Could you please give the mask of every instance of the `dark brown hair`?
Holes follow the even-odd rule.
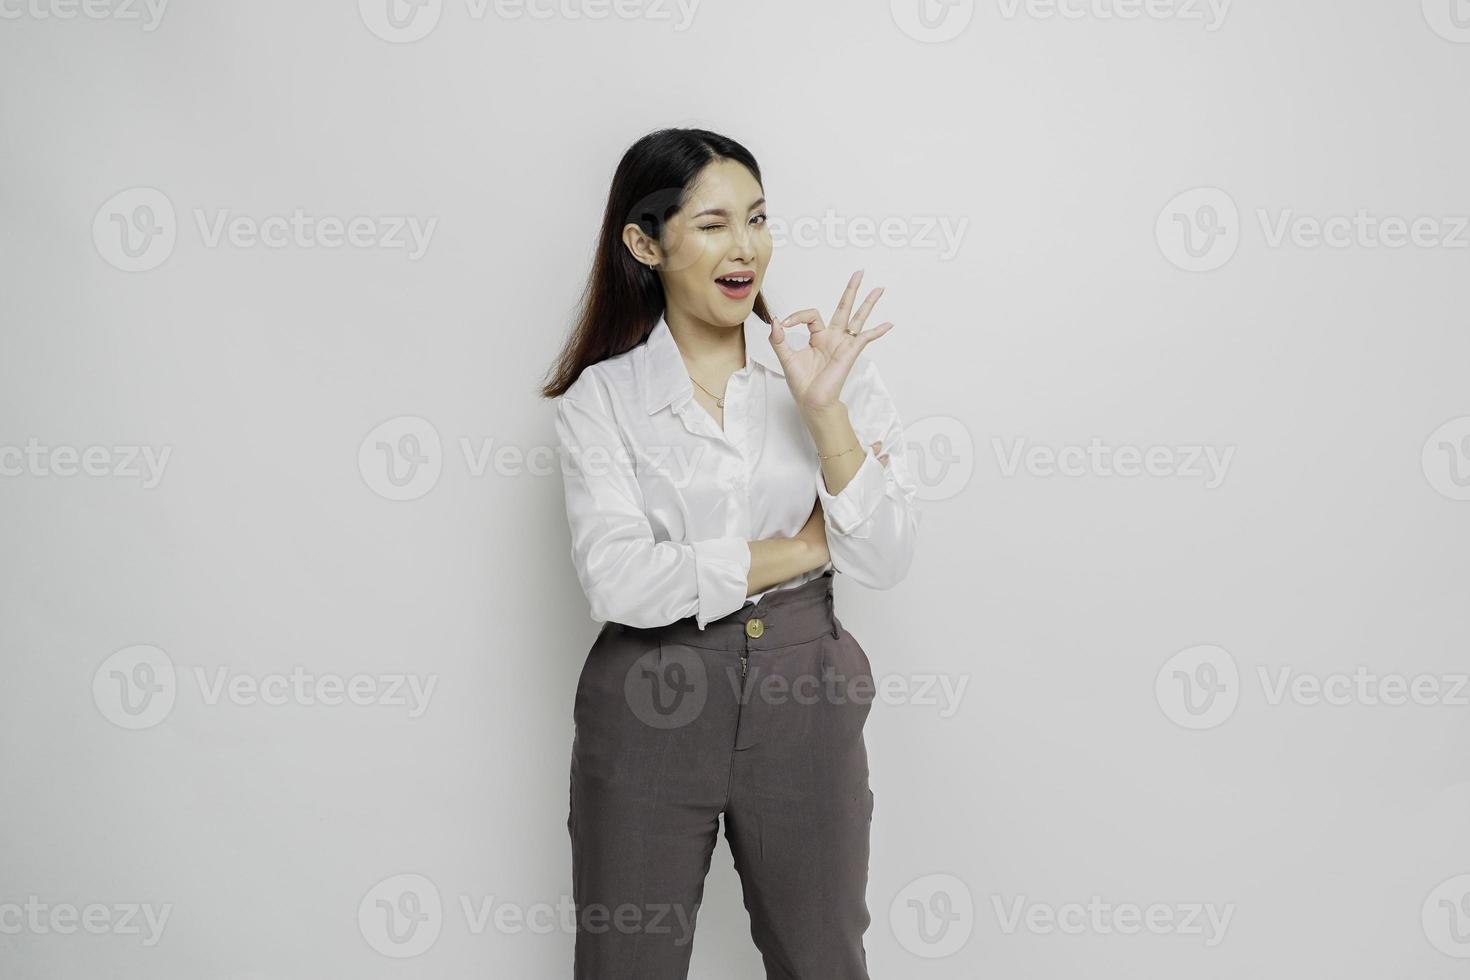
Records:
[[[761,172],[753,155],[736,141],[703,129],[662,129],[640,138],[624,153],[612,180],[594,259],[575,326],[540,392],[549,399],[564,394],[587,366],[631,349],[644,341],[665,310],[665,299],[658,273],[634,259],[622,240],[623,228],[635,221],[648,236],[661,242],[665,222],[684,205],[687,193],[706,165],[715,160],[729,159],[744,165],[760,184]],[[772,320],[762,295],[757,295],[753,311],[767,324]]]

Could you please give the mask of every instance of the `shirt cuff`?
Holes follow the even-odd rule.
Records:
[[[752,556],[747,541],[739,537],[722,537],[693,542],[698,596],[698,607],[695,614],[697,627],[702,631],[708,623],[738,610],[743,606],[747,597],[748,579]]]
[[[833,495],[828,492],[822,470],[818,468],[816,478],[816,488],[829,527],[840,534],[861,537],[866,535],[855,532],[871,518],[886,494],[887,484],[885,469],[869,449],[858,470],[839,494]]]

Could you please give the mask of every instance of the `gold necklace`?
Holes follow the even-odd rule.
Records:
[[[690,375],[692,381],[713,398],[716,400],[716,406],[722,410],[724,407],[724,399],[722,395],[717,395],[699,382]]]

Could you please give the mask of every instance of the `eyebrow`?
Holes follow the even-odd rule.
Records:
[[[712,208],[697,213],[691,217],[696,218],[706,215],[715,215],[723,217],[728,217],[730,213],[726,210],[721,208]],[[749,212],[766,203],[766,199],[763,196],[751,204],[747,210]]]

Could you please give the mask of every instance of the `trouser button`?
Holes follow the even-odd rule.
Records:
[[[759,618],[753,617],[745,622],[745,630],[748,637],[753,638],[758,638],[762,636],[764,631],[764,622]]]

